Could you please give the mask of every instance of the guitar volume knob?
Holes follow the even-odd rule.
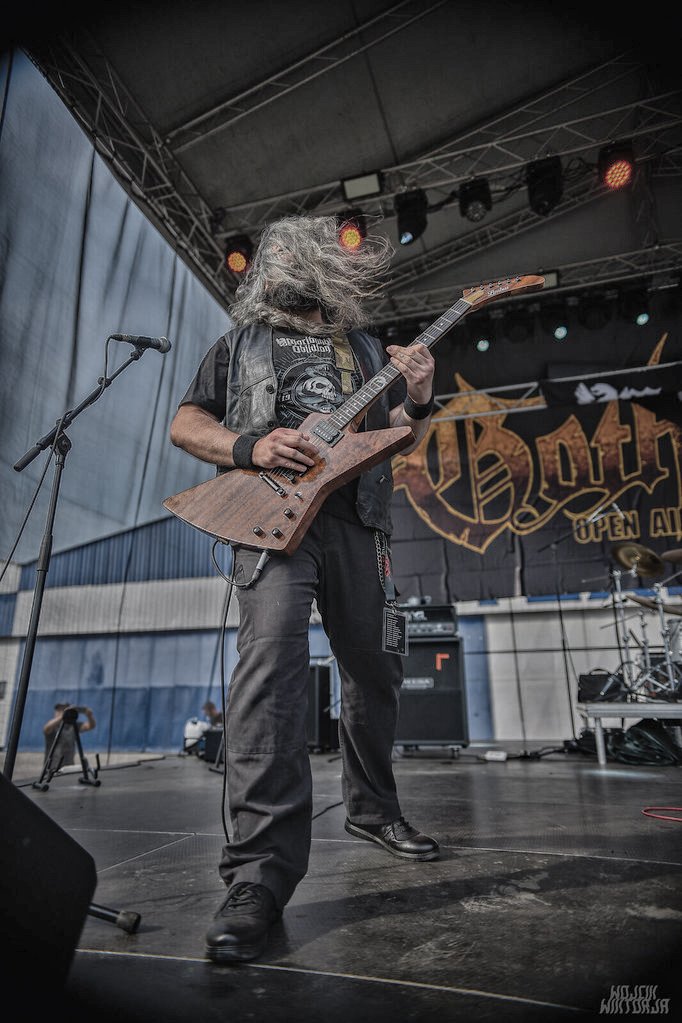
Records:
[[[283,532],[279,529],[277,528],[273,528],[272,533],[272,535],[278,539],[282,538],[284,536]]]
[[[295,517],[295,514],[291,508],[288,508],[284,509],[284,514],[287,518],[292,519]]]

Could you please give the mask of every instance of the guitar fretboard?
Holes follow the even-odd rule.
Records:
[[[402,375],[396,367],[389,363],[356,392],[333,413],[329,417],[329,425],[340,431],[359,416],[363,415],[378,397],[391,386]],[[461,298],[406,347],[410,347],[420,343],[431,349],[470,309],[471,305],[465,299]]]

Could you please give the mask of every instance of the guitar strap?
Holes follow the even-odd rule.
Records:
[[[353,393],[352,374],[356,368],[354,357],[349,341],[345,335],[340,335],[332,337],[332,342],[334,349],[336,366],[340,371],[342,390],[343,395],[349,395]]]

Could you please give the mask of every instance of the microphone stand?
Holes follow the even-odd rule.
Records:
[[[97,387],[73,410],[68,410],[62,415],[53,429],[37,441],[12,467],[20,473],[43,451],[51,446],[55,457],[55,469],[43,536],[36,568],[36,580],[20,675],[15,699],[3,772],[8,780],[12,779],[25,707],[47,576],[51,559],[54,524],[62,476],[67,456],[72,446],[70,439],[65,435],[65,430],[83,410],[94,403],[110,385],[131,363],[139,360],[147,348],[138,345],[123,364],[110,376],[105,375],[99,378]],[[136,932],[140,920],[139,914],[128,913],[93,905],[88,909],[92,915],[111,920],[130,933]]]

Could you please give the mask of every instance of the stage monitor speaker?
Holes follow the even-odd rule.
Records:
[[[462,645],[459,637],[410,639],[408,656],[403,658],[404,680],[400,693],[400,705],[396,739],[397,745],[440,745],[467,746],[469,742]]]
[[[330,669],[328,665],[310,664],[307,717],[306,722],[307,740],[309,749],[315,751],[339,750],[338,727],[338,719],[331,717],[331,700]]]
[[[2,820],[2,835],[0,840],[0,969],[6,979],[1,988],[6,998],[13,989],[24,1006],[31,1004],[33,983],[46,992],[50,984],[62,987],[66,980],[97,883],[95,863],[91,855],[57,825],[45,812],[4,775],[0,774],[0,816]]]
[[[203,739],[204,745],[202,754],[204,759],[213,763],[217,766],[224,762],[224,732],[223,728],[208,728],[203,735]]]

